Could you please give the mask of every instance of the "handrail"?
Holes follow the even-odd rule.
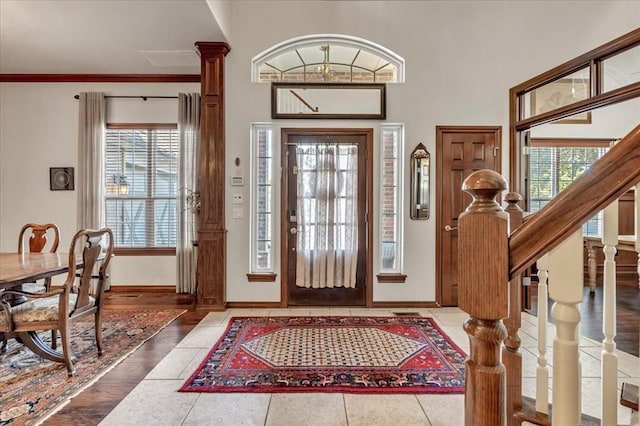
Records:
[[[509,243],[509,276],[514,276],[529,266],[545,253],[556,246],[574,232],[599,211],[621,196],[640,180],[640,124],[625,137],[563,191],[512,233]]]

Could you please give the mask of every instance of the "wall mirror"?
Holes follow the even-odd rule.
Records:
[[[430,155],[423,144],[419,143],[411,154],[410,160],[411,182],[410,211],[410,215],[411,219],[419,219],[423,220],[429,218],[430,202]]]

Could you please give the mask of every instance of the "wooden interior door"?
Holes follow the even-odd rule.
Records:
[[[283,154],[282,217],[281,223],[283,259],[283,300],[287,306],[366,306],[372,298],[370,278],[371,256],[368,244],[371,240],[371,222],[368,218],[371,207],[371,173],[366,171],[372,166],[367,154],[371,151],[372,135],[371,129],[282,129]],[[296,258],[298,250],[298,193],[297,189],[298,181],[296,147],[301,146],[309,147],[329,144],[355,146],[358,154],[357,159],[357,244],[358,248],[355,287],[313,288],[300,287],[296,285]]]
[[[459,215],[464,211],[471,201],[471,196],[461,191],[463,180],[474,171],[482,169],[490,169],[501,172],[500,154],[501,140],[501,127],[477,126],[436,126],[436,160],[437,166],[436,203],[438,210],[436,218],[436,300],[442,306],[458,306],[458,279],[457,262],[458,242],[457,223]]]

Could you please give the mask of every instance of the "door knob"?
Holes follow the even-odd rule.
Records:
[[[457,230],[458,229],[457,225],[456,227],[453,227],[449,225],[445,225],[444,228],[445,231],[450,232],[454,230]]]
[[[296,235],[298,231],[296,227],[292,227],[291,229],[290,227],[290,233],[295,235],[295,233]]]

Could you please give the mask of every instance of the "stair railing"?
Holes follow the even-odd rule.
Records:
[[[473,201],[459,219],[459,307],[470,315],[463,326],[470,339],[470,353],[466,365],[465,418],[466,425],[505,425],[511,422],[513,407],[507,408],[507,373],[501,358],[502,344],[511,333],[502,322],[509,317],[510,289],[520,273],[545,254],[551,253],[546,259],[549,270],[574,271],[551,279],[554,284],[549,287],[549,294],[555,301],[552,313],[556,323],[556,335],[554,339],[553,423],[562,424],[580,424],[580,364],[578,354],[578,328],[580,315],[578,305],[582,299],[582,256],[575,253],[582,253],[582,224],[617,199],[632,186],[640,182],[640,124],[589,169],[536,214],[510,233],[509,228],[509,216],[496,201],[496,197],[506,189],[506,180],[496,172],[485,170],[472,173],[463,183],[463,190],[472,195]],[[605,358],[609,358],[613,333],[609,332],[605,337]],[[547,362],[539,357],[538,368],[544,370]],[[512,350],[517,348],[512,339],[504,344]],[[554,269],[554,263],[561,266]]]

